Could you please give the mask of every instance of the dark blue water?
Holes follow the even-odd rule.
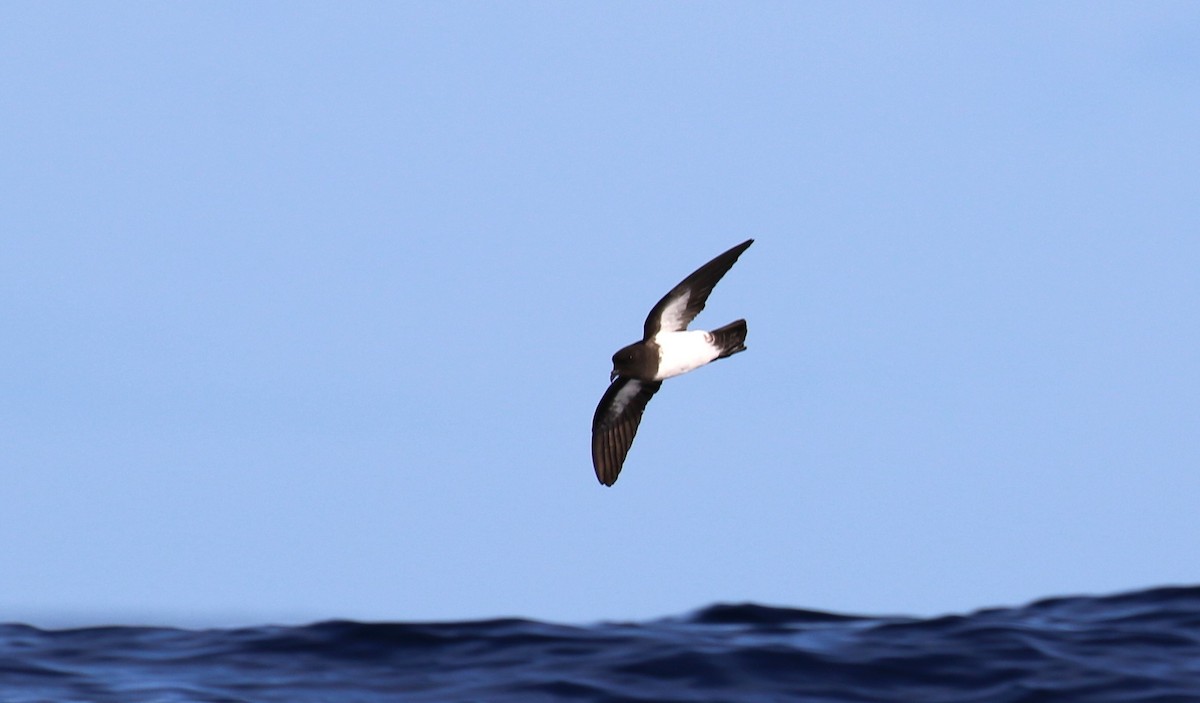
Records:
[[[750,605],[716,605],[681,618],[580,627],[513,619],[466,622],[398,624],[333,621],[304,626],[207,630],[131,627],[43,630],[23,625],[0,625],[0,701],[244,702],[523,701],[766,701],[954,703],[1076,702],[1165,703],[1200,702],[1200,587],[1156,589],[1114,596],[1051,599],[1023,607],[928,619],[860,617]]]

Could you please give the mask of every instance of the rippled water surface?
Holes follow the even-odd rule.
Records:
[[[1200,703],[1200,587],[1164,588],[1114,596],[1052,599],[1017,608],[930,619],[856,617],[753,605],[716,605],[684,617],[645,622],[572,626],[517,619],[438,623],[367,623],[336,621],[303,626],[207,630],[130,627],[43,630],[20,624],[0,625],[0,701],[241,702],[525,701],[877,701],[981,703],[1033,702]]]

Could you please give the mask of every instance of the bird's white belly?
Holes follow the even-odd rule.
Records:
[[[711,333],[699,330],[692,331],[660,332],[653,338],[659,347],[660,354],[659,367],[655,380],[660,380],[686,373],[709,363],[719,356],[720,350],[713,345]]]

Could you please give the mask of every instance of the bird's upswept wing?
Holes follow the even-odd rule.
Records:
[[[714,287],[728,271],[744,251],[754,242],[752,238],[721,254],[699,268],[683,280],[661,299],[650,312],[645,322],[643,340],[647,341],[660,331],[683,331],[691,322],[704,308],[707,299]]]

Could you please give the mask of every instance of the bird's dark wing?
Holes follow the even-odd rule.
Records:
[[[611,384],[603,396],[596,410],[592,425],[592,455],[594,467],[598,480],[607,487],[613,485],[617,479],[625,458],[631,446],[645,408],[648,402],[661,386],[661,381],[649,382],[627,377],[619,376]]]
[[[750,239],[726,251],[702,266],[679,283],[656,304],[645,321],[643,341],[649,341],[658,331],[681,331],[686,329],[688,325],[704,308],[706,301],[714,286],[726,273],[738,258],[755,240]]]

